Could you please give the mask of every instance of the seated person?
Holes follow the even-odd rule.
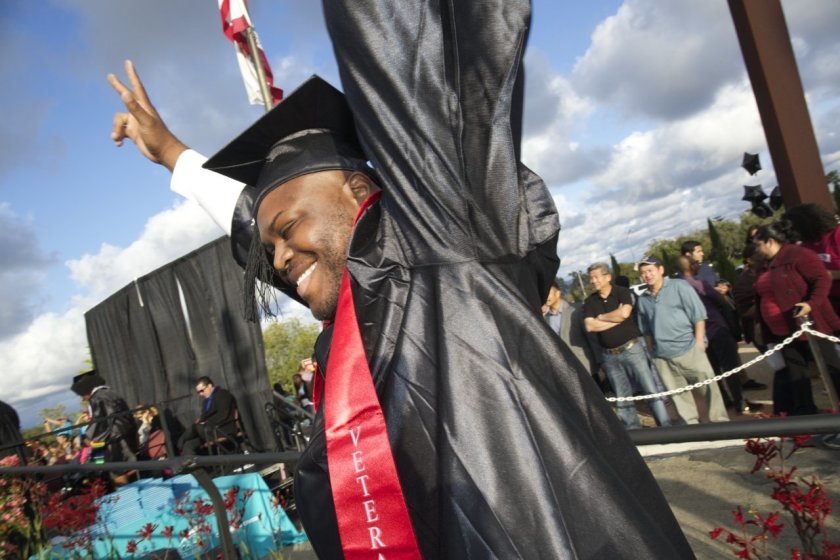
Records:
[[[141,447],[146,445],[152,432],[160,429],[160,423],[158,410],[153,406],[135,412],[135,417],[139,423],[138,433],[139,443]]]
[[[183,455],[195,455],[206,442],[214,442],[220,438],[231,436],[236,433],[236,401],[232,394],[226,389],[215,386],[210,378],[206,376],[202,376],[197,380],[195,390],[204,399],[201,413],[194,423],[184,434],[181,438],[180,447]]]

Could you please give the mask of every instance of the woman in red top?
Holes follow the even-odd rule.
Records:
[[[814,323],[813,327],[820,332],[832,333],[840,328],[840,321],[828,300],[831,280],[818,256],[813,251],[788,242],[793,236],[790,222],[783,220],[772,225],[762,226],[755,237],[756,250],[765,258],[765,264],[756,281],[757,307],[765,342],[777,343],[798,329],[798,318],[809,315]],[[773,390],[774,412],[792,415],[812,414],[818,411],[813,399],[807,357],[809,353],[807,343],[803,338],[785,347],[782,354],[788,367],[776,373]],[[840,365],[834,345],[824,339],[817,338],[835,387],[840,379]]]
[[[840,313],[840,230],[836,216],[824,207],[813,203],[795,206],[783,214],[782,218],[790,222],[797,239],[803,247],[810,249],[816,253],[829,273],[832,280],[832,285],[828,297],[836,313]]]

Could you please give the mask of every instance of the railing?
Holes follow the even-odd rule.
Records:
[[[63,464],[59,465],[4,467],[0,471],[4,475],[26,476],[41,475],[59,475],[84,472],[140,471],[153,472],[167,471],[192,474],[210,497],[214,506],[224,558],[236,558],[223,500],[206,469],[210,467],[238,467],[296,462],[301,455],[298,451],[281,452],[179,457],[150,461],[114,462],[102,464]],[[632,430],[627,432],[637,446],[643,445],[743,439],[769,437],[840,433],[840,414],[817,414],[805,416],[769,418],[748,421],[711,423]],[[767,358],[803,334],[822,337],[840,344],[840,339],[812,330],[810,321],[805,320],[798,331],[763,354],[739,367],[697,384],[657,394],[607,399],[612,402],[645,400],[674,394],[719,381]],[[833,412],[837,411],[837,398],[818,348],[809,337],[818,367],[833,404]],[[35,439],[67,432],[67,427],[38,435]],[[311,419],[311,415],[293,405],[289,405],[302,417]],[[150,407],[145,405],[131,410],[113,414],[110,418]],[[20,443],[2,447],[0,451],[20,447]],[[156,404],[164,404],[187,397],[188,395]],[[76,429],[92,422],[75,425]]]
[[[812,323],[807,315],[801,318],[801,328],[786,338],[780,343],[770,348],[766,352],[739,366],[716,376],[690,385],[652,394],[606,398],[610,402],[629,402],[661,398],[678,394],[715,383],[744,370],[758,363],[792,343],[804,334],[808,335],[808,342],[820,375],[821,380],[829,397],[831,412],[838,413],[838,395],[827,369],[826,362],[814,340],[814,336],[832,341],[836,344],[840,344],[839,338],[811,329]]]

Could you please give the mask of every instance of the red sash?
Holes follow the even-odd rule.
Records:
[[[379,404],[360,334],[351,291],[349,274],[345,268],[341,284],[325,381],[324,406],[327,453],[330,480],[344,557],[348,560],[366,559],[381,560],[417,560],[421,558],[394,463],[383,414]],[[368,198],[359,211],[356,220],[368,206],[380,198],[377,194]]]

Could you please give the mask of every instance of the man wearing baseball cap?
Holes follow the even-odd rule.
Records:
[[[637,306],[639,325],[662,381],[668,390],[679,388],[715,377],[705,352],[705,329],[706,311],[700,299],[692,287],[684,280],[665,277],[663,262],[655,256],[645,256],[635,265],[642,280],[647,285],[647,289],[638,300]],[[716,384],[709,384],[697,389],[706,402],[710,422],[729,421],[720,392]],[[699,415],[691,392],[685,391],[672,396],[677,412],[684,422],[690,424],[699,422]]]

